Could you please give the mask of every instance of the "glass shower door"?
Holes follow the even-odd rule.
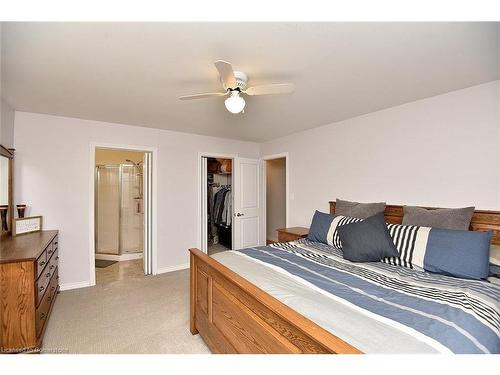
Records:
[[[122,170],[121,175],[122,186],[121,197],[121,213],[120,224],[121,241],[120,246],[121,250],[121,254],[139,253],[143,251],[143,245],[144,233],[143,229],[144,223],[142,201],[142,185],[141,187],[142,174],[137,167],[130,165],[121,165]]]
[[[119,232],[120,230],[120,170],[119,166],[98,166],[96,169],[96,175],[97,179],[96,190],[97,201],[96,208],[96,253],[114,254],[118,255],[120,246]]]

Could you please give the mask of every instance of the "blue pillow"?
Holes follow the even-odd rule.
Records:
[[[492,232],[487,232],[441,229],[433,228],[430,232],[424,259],[424,269],[428,271],[442,274],[471,279],[486,279],[489,274],[489,255]]]
[[[409,225],[387,224],[391,236],[399,252],[399,257],[384,258],[383,262],[406,267],[426,270],[431,272],[463,278],[476,279],[487,279],[489,271],[489,253],[492,232],[486,232],[443,229]]]
[[[332,222],[336,215],[327,214],[316,210],[313,217],[307,238],[312,241],[318,242],[322,243],[327,244],[327,235],[330,228]]]
[[[339,237],[338,228],[351,223],[364,221],[362,219],[338,215],[327,214],[319,211],[315,211],[310,228],[308,238],[309,240],[330,245],[338,249],[342,249],[342,245]]]

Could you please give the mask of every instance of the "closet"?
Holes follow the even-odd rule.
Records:
[[[232,229],[233,207],[233,197],[231,189],[232,181],[232,159],[207,158],[207,198],[207,236],[208,254],[211,255],[223,251],[232,249]]]

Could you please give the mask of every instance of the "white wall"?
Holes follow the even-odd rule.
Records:
[[[158,205],[158,266],[164,268],[188,263],[187,248],[200,243],[197,234],[198,152],[232,153],[247,157],[266,155],[288,152],[290,195],[289,225],[309,225],[314,209],[328,210],[328,201],[337,197],[361,201],[385,201],[396,204],[411,204],[447,207],[474,205],[480,209],[500,210],[500,80],[422,100],[306,131],[261,144],[99,122],[29,113],[16,112],[14,140],[16,149],[15,168],[15,203],[27,203],[32,210],[28,214],[43,214],[45,229],[60,229],[61,257],[61,284],[69,284],[89,281],[89,188],[89,144],[95,142],[149,146],[159,148]]]
[[[3,99],[2,93],[2,76],[2,27],[4,23],[0,22],[0,144],[8,148],[13,147],[14,143],[14,111],[8,103]]]
[[[290,194],[290,225],[309,225],[314,209],[328,211],[328,201],[337,198],[360,201],[386,201],[390,203],[453,207],[473,205],[480,209],[500,210],[500,80],[414,102],[287,136],[261,145],[261,155],[289,152]]]
[[[89,195],[91,187],[89,181],[90,143],[95,142],[158,147],[158,265],[159,269],[188,263],[188,247],[199,246],[200,240],[197,235],[199,213],[197,197],[198,191],[198,152],[229,153],[247,157],[259,157],[259,144],[140,127],[136,127],[30,113],[16,112],[15,125],[15,203],[25,202],[30,208],[29,214],[41,214],[44,218],[44,229],[60,229],[60,272],[62,285],[84,283],[89,280],[89,208],[91,204]]]
[[[278,241],[277,229],[286,227],[286,158],[266,160],[266,240]]]
[[[14,147],[14,126],[15,112],[9,104],[2,98],[0,101],[0,144],[8,148]]]

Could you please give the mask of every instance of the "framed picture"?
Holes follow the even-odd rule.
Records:
[[[34,216],[32,217],[20,218],[14,219],[14,223],[12,232],[13,236],[35,232],[42,231],[42,216]]]

